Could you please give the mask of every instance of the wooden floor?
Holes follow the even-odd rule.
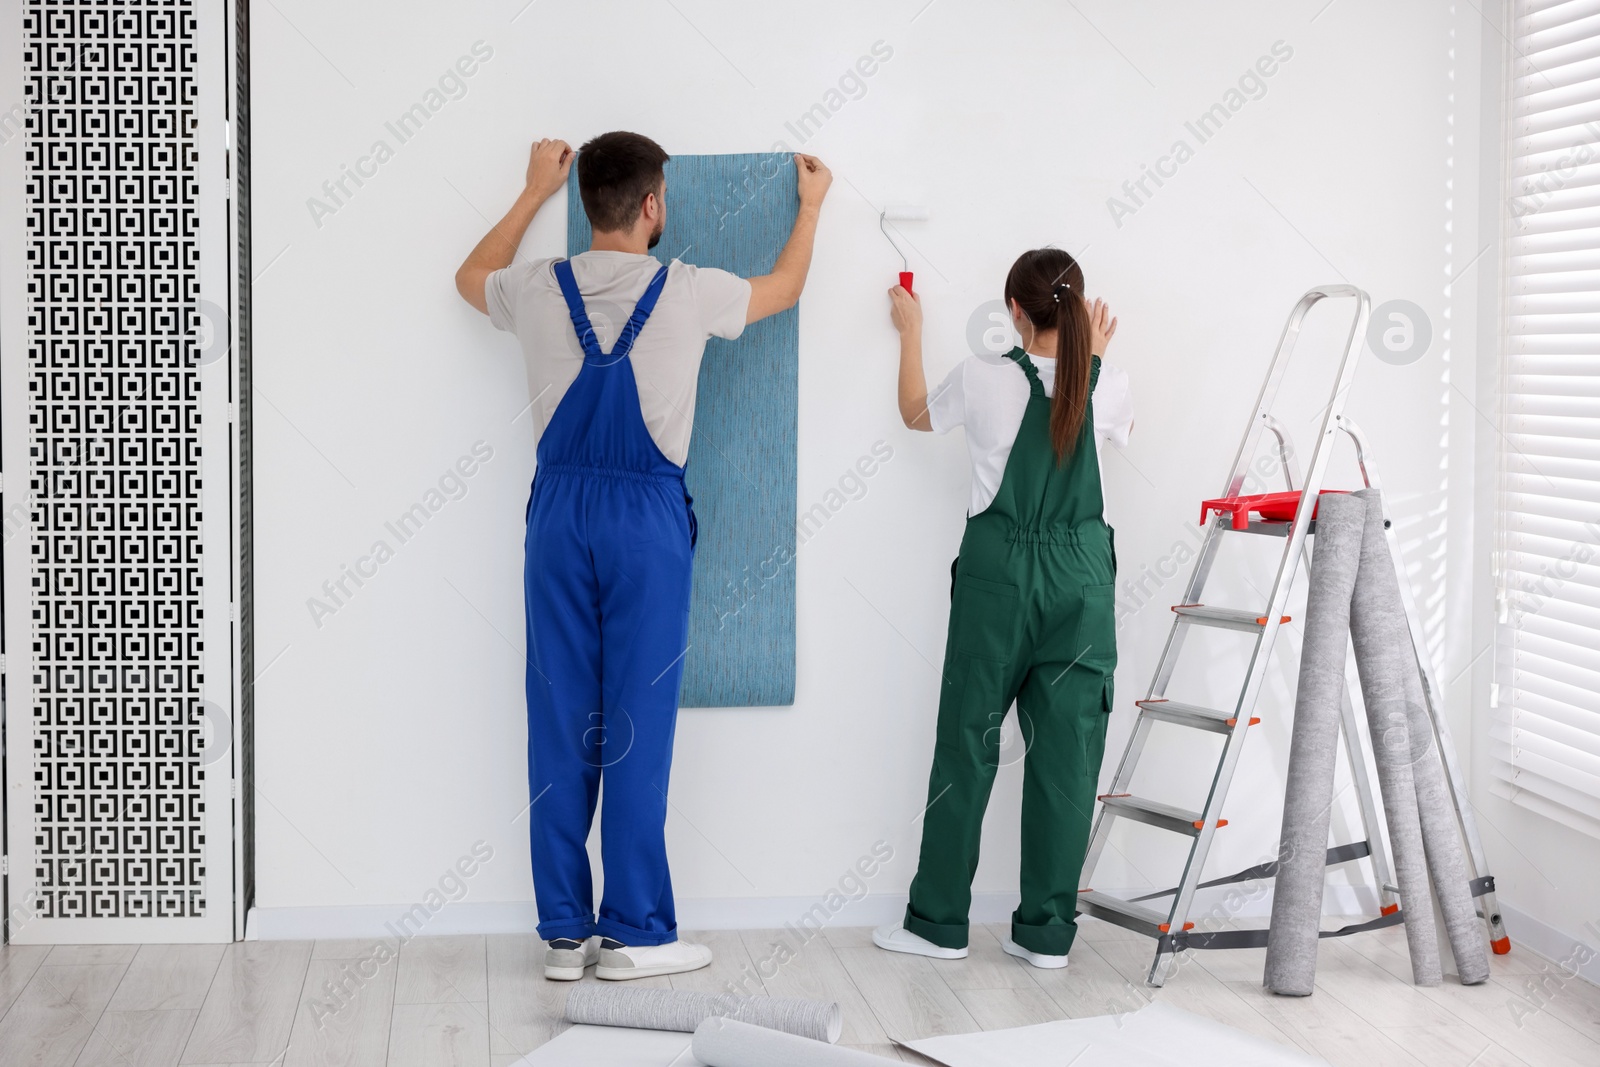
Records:
[[[542,980],[542,944],[531,935],[417,938],[384,964],[374,958],[376,941],[250,942],[221,946],[93,946],[11,947],[0,951],[0,1064],[129,1067],[235,1064],[506,1067],[565,1028],[559,1017],[569,985]],[[1153,997],[1350,1067],[1424,1064],[1442,1067],[1600,1065],[1600,989],[1527,952],[1494,958],[1494,977],[1484,986],[1412,987],[1402,930],[1395,928],[1322,943],[1316,995],[1308,998],[1273,997],[1260,989],[1264,950],[1196,952],[1160,991],[1143,986],[1151,942],[1102,923],[1085,921],[1067,971],[1038,971],[1000,951],[1001,928],[975,927],[971,956],[964,961],[936,961],[875,950],[865,928],[832,928],[799,951],[762,988],[769,994],[838,1000],[845,1012],[843,1043],[907,1062],[927,1062],[889,1042],[1133,1010]],[[769,958],[773,932],[747,931],[686,935],[714,947],[717,961],[707,970],[649,983],[721,992],[755,961]]]

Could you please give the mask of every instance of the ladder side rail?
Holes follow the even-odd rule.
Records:
[[[1266,420],[1270,415],[1288,363],[1287,355],[1292,352],[1305,316],[1314,305],[1326,297],[1358,297],[1365,305],[1366,297],[1357,287],[1346,285],[1324,285],[1308,290],[1298,301],[1287,319],[1257,399],[1252,418],[1246,429],[1226,482],[1224,496],[1238,496],[1243,483],[1245,473]]]
[[[1270,595],[1262,631],[1257,641],[1235,711],[1238,724],[1229,736],[1202,813],[1202,825],[1192,847],[1168,918],[1173,930],[1182,930],[1206,859],[1212,835],[1248,731],[1249,719],[1265,677],[1267,663],[1281,623],[1282,615],[1303,549],[1318,495],[1332,451],[1331,445],[1359,358],[1370,308],[1367,294],[1349,285],[1309,291],[1290,316],[1295,328],[1307,309],[1326,295],[1352,296],[1357,304],[1329,404],[1327,405],[1279,570]]]

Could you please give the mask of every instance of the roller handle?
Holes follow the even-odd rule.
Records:
[[[909,293],[913,292],[912,284],[913,282],[913,272],[907,271],[899,272],[899,285]]]

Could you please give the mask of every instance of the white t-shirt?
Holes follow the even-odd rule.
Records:
[[[673,259],[662,294],[629,354],[644,422],[663,455],[681,467],[686,461],[692,429],[700,364],[708,337],[738,338],[744,328],[751,288],[748,281],[721,269],[696,267]],[[552,267],[556,259],[546,258],[492,272],[486,280],[485,297],[493,326],[515,334],[524,352],[536,439],[541,434],[582,366],[583,353]],[[653,256],[616,251],[588,251],[571,257],[573,275],[602,351],[608,352],[661,264]]]
[[[1004,356],[972,355],[961,361],[929,395],[929,419],[934,432],[943,434],[958,426],[965,426],[972,471],[970,515],[975,515],[989,506],[999,489],[1005,466],[1023,418],[1030,393],[1029,383],[1021,368]],[[1133,419],[1128,374],[1103,360],[1092,398],[1092,408],[1097,451],[1099,442],[1108,440],[1120,447],[1126,446]],[[1056,359],[1028,354],[1040,376],[1047,397],[1053,394]]]

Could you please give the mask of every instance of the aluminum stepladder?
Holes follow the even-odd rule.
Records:
[[[1221,511],[1211,517],[1181,604],[1173,606],[1174,619],[1145,698],[1136,702],[1138,717],[1108,793],[1102,794],[1085,860],[1077,911],[1155,938],[1156,950],[1147,981],[1152,987],[1164,984],[1175,954],[1186,949],[1242,947],[1265,944],[1266,930],[1195,931],[1190,917],[1197,889],[1273,876],[1276,863],[1265,863],[1228,877],[1200,881],[1213,834],[1228,822],[1221,813],[1252,717],[1298,567],[1311,561],[1306,539],[1314,530],[1313,513],[1338,431],[1352,439],[1365,486],[1381,490],[1376,464],[1359,428],[1342,413],[1365,337],[1370,305],[1367,293],[1350,285],[1325,285],[1308,290],[1291,311],[1226,483],[1224,498],[1240,498],[1263,431],[1272,433],[1286,489],[1300,493],[1291,521],[1249,519],[1239,528]],[[1271,412],[1305,314],[1323,299],[1348,299],[1354,303],[1354,317],[1303,484],[1290,438]],[[1442,698],[1404,568],[1395,527],[1386,512],[1384,524],[1403,599],[1428,714],[1449,783],[1470,872],[1472,894],[1479,898],[1493,951],[1504,954],[1509,948],[1461,771],[1440,704]],[[1196,811],[1140,797],[1128,792],[1153,724],[1159,721],[1226,736],[1204,806]],[[1093,889],[1093,874],[1114,825],[1120,819],[1131,819],[1192,838],[1179,885],[1128,899]],[[1189,630],[1196,625],[1243,631],[1255,637],[1246,675],[1233,710],[1214,709],[1167,699],[1165,694]],[[1366,839],[1328,849],[1326,865],[1369,858],[1381,903],[1381,917],[1338,931],[1348,933],[1399,923],[1398,894],[1390,868],[1378,798],[1366,768],[1355,711],[1349,694],[1358,686],[1353,660],[1347,651],[1341,734]],[[1205,606],[1203,592],[1223,539],[1232,532],[1281,537],[1284,549],[1264,612]],[[1168,905],[1143,903],[1170,896]]]

